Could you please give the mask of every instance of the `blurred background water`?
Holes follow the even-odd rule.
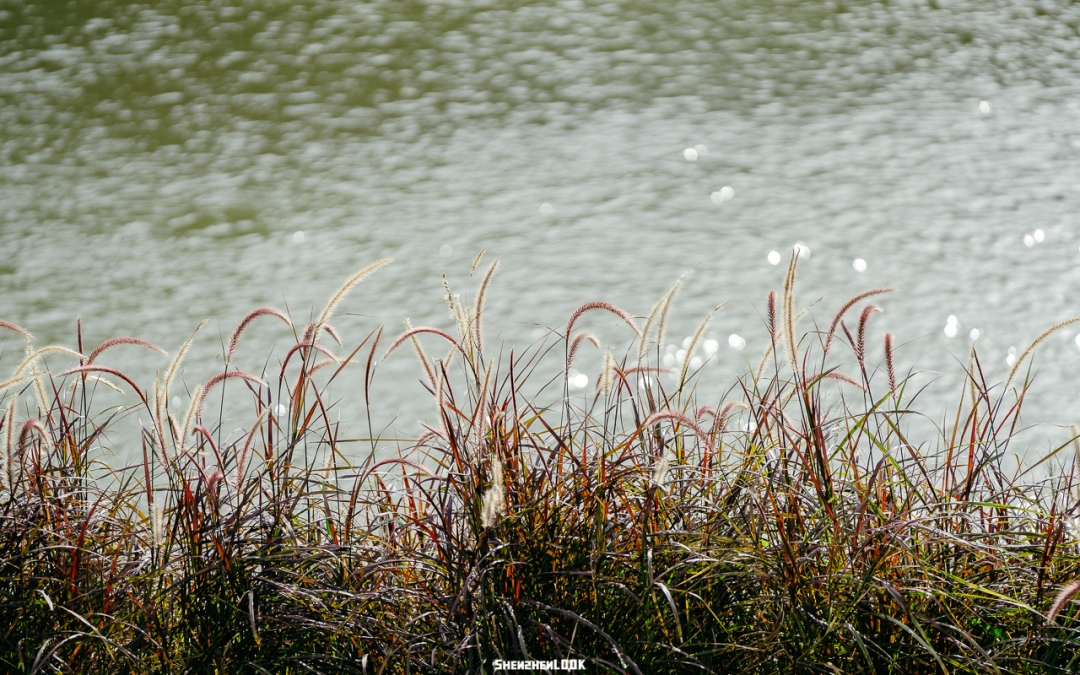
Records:
[[[799,296],[821,323],[852,293],[876,285],[895,285],[900,292],[878,299],[886,313],[872,318],[872,361],[880,359],[880,332],[896,333],[900,369],[943,374],[924,402],[955,403],[973,335],[990,377],[1003,377],[1009,348],[1022,349],[1042,328],[1080,311],[1080,4],[1056,0],[900,1],[624,0],[620,2],[237,0],[134,2],[0,0],[0,317],[26,326],[42,342],[74,343],[76,316],[81,315],[89,345],[116,334],[148,338],[173,353],[203,318],[211,319],[186,365],[188,387],[220,369],[221,343],[248,309],[270,303],[306,321],[350,273],[384,255],[398,261],[360,286],[344,303],[337,325],[350,348],[380,322],[396,335],[403,321],[450,327],[439,272],[467,297],[477,285],[468,268],[481,247],[502,260],[489,297],[489,338],[521,350],[587,300],[606,299],[640,315],[684,272],[692,270],[672,317],[671,353],[715,304],[729,300],[710,329],[718,347],[707,381],[727,388],[767,344],[762,322],[766,292],[779,288],[792,245],[802,241],[812,254],[801,264]],[[1041,348],[1027,422],[1080,422],[1080,352],[1069,329]],[[433,408],[414,358],[404,352],[380,366],[373,390],[375,434],[414,433]],[[239,365],[256,372],[282,355],[290,335],[266,319],[246,333]],[[110,358],[146,384],[165,359],[127,347]],[[362,419],[355,381],[337,389],[343,423]],[[622,350],[630,336],[596,316],[585,323]],[[593,349],[582,356],[580,373],[593,381],[601,359]],[[0,336],[12,367],[18,336]]]

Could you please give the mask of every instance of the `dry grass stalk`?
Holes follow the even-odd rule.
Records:
[[[580,331],[573,339],[570,344],[568,351],[564,370],[568,372],[570,369],[577,351],[582,342],[586,341],[591,343],[598,349],[602,348],[601,344],[598,338],[590,332],[586,331]]]

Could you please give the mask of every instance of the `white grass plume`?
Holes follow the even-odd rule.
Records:
[[[483,351],[483,345],[482,318],[486,303],[486,297],[491,279],[499,263],[497,258],[488,268],[481,281],[477,294],[474,307],[472,319],[474,324],[473,333],[474,340],[477,351]]]
[[[658,326],[657,335],[657,344],[661,346],[668,311],[671,303],[689,273],[681,276],[667,293],[658,300],[649,313],[639,339],[639,345],[637,359],[642,359],[649,345],[649,334],[654,325]]]
[[[666,483],[671,457],[669,452],[665,451],[661,457],[654,465],[651,480],[651,484],[658,488],[663,488]]]
[[[615,358],[611,351],[607,350],[604,354],[601,376],[599,379],[600,390],[606,397],[611,391],[615,376],[616,362]]]
[[[598,349],[602,348],[599,340],[593,333],[586,331],[580,331],[571,342],[567,355],[565,367],[566,373],[570,370],[574,357],[582,342],[590,342]]]
[[[691,359],[712,317],[711,311],[698,327],[693,335],[689,344],[686,349],[686,351],[681,368],[678,381],[681,388],[685,382],[686,377],[689,370]]]
[[[311,341],[314,342],[317,337],[318,330],[332,318],[339,304],[357,284],[370,275],[393,262],[392,256],[377,261],[353,274],[332,296],[320,314],[316,322],[316,329]]]
[[[794,292],[799,251],[794,249],[785,278],[783,292],[783,342],[787,359],[791,367],[797,374],[798,370],[795,335],[795,328],[796,320],[794,308],[795,304]]]
[[[12,376],[17,376],[21,374],[28,368],[34,365],[41,358],[50,354],[64,354],[80,360],[86,358],[83,354],[71,349],[57,345],[50,345],[37,350],[31,351],[28,348],[28,354],[15,370]]]
[[[284,312],[272,307],[260,307],[247,314],[240,322],[230,338],[226,352],[226,361],[231,361],[243,333],[249,324],[256,318],[263,316],[273,316],[281,320],[292,329],[293,324],[290,318]],[[330,332],[329,326],[324,327]]]
[[[506,508],[503,469],[501,463],[494,455],[491,459],[492,470],[491,485],[485,493],[483,497],[481,519],[482,528],[488,529],[496,523],[498,517],[504,513]]]
[[[170,389],[175,378],[179,371],[180,366],[193,341],[195,336],[208,321],[208,319],[202,321],[192,334],[181,347],[167,369],[162,388],[161,393],[164,399],[167,400]]]
[[[1080,322],[1080,316],[1056,323],[1037,337],[1017,358],[1009,372],[1004,385],[1006,389],[1014,378],[1020,367],[1025,360],[1036,348],[1052,334],[1060,329],[1078,322]]]
[[[4,471],[3,480],[11,493],[14,493],[14,481],[13,466],[14,444],[15,434],[14,430],[16,405],[18,397],[14,395],[9,402],[4,418],[3,465]]]
[[[92,350],[85,360],[86,365],[93,364],[99,355],[107,350],[117,346],[128,345],[141,346],[152,350],[167,356],[167,352],[149,341],[137,338],[127,337],[118,337],[105,340]]]

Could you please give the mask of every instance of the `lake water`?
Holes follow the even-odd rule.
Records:
[[[0,318],[23,324],[42,342],[74,345],[75,317],[81,314],[89,345],[112,335],[135,335],[174,351],[202,319],[211,318],[185,369],[189,386],[216,371],[222,340],[250,308],[270,303],[307,320],[350,273],[384,255],[398,259],[348,297],[336,325],[352,346],[380,322],[395,334],[403,322],[452,326],[442,299],[441,270],[465,296],[476,286],[469,267],[481,247],[502,260],[489,297],[489,337],[521,348],[585,301],[605,298],[640,316],[682,273],[692,270],[672,318],[671,343],[681,342],[713,305],[729,300],[712,325],[721,350],[707,377],[727,387],[747,358],[727,345],[729,334],[743,335],[754,363],[766,342],[761,320],[766,292],[781,286],[785,263],[769,264],[771,250],[785,261],[796,241],[811,249],[800,270],[800,297],[824,323],[846,297],[865,287],[894,285],[871,329],[898,335],[900,368],[947,374],[924,399],[939,421],[956,398],[973,328],[986,369],[1001,379],[1009,347],[1021,349],[1044,327],[1080,311],[1080,4],[1058,1],[800,2],[717,0],[592,2],[312,1],[130,3],[82,1],[0,3]],[[1080,351],[1068,329],[1041,348],[1027,421],[1080,422]],[[376,427],[412,433],[433,408],[413,355],[403,352],[380,367],[375,383]],[[266,319],[246,334],[238,363],[255,371],[282,354],[289,335]],[[145,383],[165,360],[130,348],[110,358]],[[628,337],[597,318],[588,325],[621,349]],[[343,388],[342,420],[359,419],[356,393]],[[600,360],[593,350],[580,367],[593,378]],[[2,336],[10,365],[20,340]],[[694,162],[683,151],[701,145]]]

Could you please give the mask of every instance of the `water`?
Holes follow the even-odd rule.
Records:
[[[467,296],[477,283],[468,268],[481,247],[502,260],[489,297],[489,337],[523,347],[586,300],[605,299],[641,315],[679,276],[693,270],[675,308],[669,341],[677,345],[715,304],[729,299],[708,336],[720,345],[710,377],[725,382],[764,348],[764,297],[783,283],[784,263],[797,241],[813,254],[801,261],[799,296],[822,324],[849,294],[880,284],[899,287],[871,322],[877,359],[883,330],[897,334],[900,368],[947,373],[932,400],[955,401],[973,334],[991,376],[1003,377],[1009,348],[1022,349],[1039,330],[1080,310],[1080,5],[1063,2],[753,2],[730,0],[587,2],[158,2],[146,5],[88,1],[0,3],[0,317],[27,326],[40,341],[74,345],[75,316],[82,315],[89,345],[112,335],[143,336],[173,352],[203,318],[212,318],[185,369],[188,387],[215,372],[223,341],[247,310],[270,303],[306,321],[350,273],[387,254],[398,261],[357,288],[336,323],[351,347],[380,322],[396,333],[404,320],[450,328],[439,272]],[[1079,422],[1080,353],[1071,330],[1042,346],[1028,421]],[[432,408],[414,358],[404,350],[381,366],[375,384],[377,428],[412,432]],[[259,373],[273,347],[279,357],[290,336],[269,318],[249,329],[238,356],[240,366]],[[126,347],[111,359],[146,382],[163,359]],[[596,317],[585,321],[603,340],[625,349],[628,335]],[[585,345],[577,369],[594,383],[601,354]],[[729,347],[728,334],[745,341],[745,351]],[[19,341],[0,336],[9,354]],[[345,405],[342,419],[361,418]]]

